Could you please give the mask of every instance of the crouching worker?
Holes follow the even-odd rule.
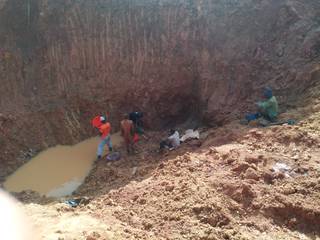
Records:
[[[269,122],[274,122],[277,120],[278,112],[278,103],[276,97],[274,96],[271,88],[268,87],[264,89],[263,95],[266,100],[258,102],[256,104],[258,108],[258,112],[254,114],[250,114],[246,115],[246,119],[248,123],[253,120],[260,119],[258,118],[263,118]]]
[[[102,156],[105,145],[108,145],[110,153],[112,150],[112,144],[110,134],[111,130],[111,126],[109,122],[107,122],[107,120],[105,116],[101,116],[100,118],[101,124],[98,128],[101,137],[101,141],[98,147],[97,153],[97,157],[99,160]]]
[[[169,135],[167,139],[163,141],[161,141],[160,146],[160,150],[167,148],[171,149],[175,149],[179,147],[180,145],[180,139],[179,132],[175,130],[171,129],[169,133]]]
[[[133,121],[131,120],[129,120],[129,116],[127,114],[125,115],[124,116],[124,120],[121,121],[121,134],[124,139],[125,144],[127,152],[128,153],[130,153],[134,151],[134,147],[133,146],[134,142],[133,137],[135,132],[134,129]]]

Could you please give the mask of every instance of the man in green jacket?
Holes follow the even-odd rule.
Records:
[[[266,100],[265,101],[261,101],[257,103],[258,109],[258,113],[254,114],[250,114],[246,115],[246,120],[249,122],[253,120],[255,120],[262,117],[267,120],[271,122],[275,122],[277,120],[278,112],[278,103],[275,96],[273,96],[273,93],[271,88],[269,87],[265,88],[265,89],[263,94]]]
[[[266,88],[264,92],[264,96],[266,99],[265,101],[261,101],[257,103],[257,105],[262,116],[263,117],[267,120],[271,121],[272,122],[276,121],[278,114],[278,103],[276,97],[274,96],[273,95],[271,88]]]

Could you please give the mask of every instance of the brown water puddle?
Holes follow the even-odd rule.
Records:
[[[58,197],[69,195],[80,186],[90,171],[93,163],[96,158],[96,152],[99,141],[99,137],[91,138],[73,146],[57,146],[44,151],[39,154],[24,165],[8,178],[4,184],[5,189],[12,192],[19,192],[25,190],[32,190],[47,196]],[[121,137],[119,133],[111,135],[112,142],[115,147],[121,143]]]

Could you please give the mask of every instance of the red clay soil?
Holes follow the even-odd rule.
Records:
[[[41,0],[0,0],[0,181],[41,150],[54,145],[75,143],[93,134],[90,124],[91,118],[100,113],[110,112],[110,119],[115,131],[124,112],[135,110],[145,111],[146,127],[156,132],[148,132],[149,140],[140,143],[140,153],[115,163],[99,162],[75,195],[88,198],[89,202],[74,209],[53,199],[40,198],[31,193],[16,195],[25,203],[24,207],[43,239],[190,239],[194,240],[247,239],[318,239],[320,234],[319,120],[320,38],[319,24],[320,0],[276,0],[192,1],[168,0],[124,0],[120,1],[106,0]],[[271,86],[279,100],[283,119],[293,118],[300,121],[294,126],[274,126],[265,129],[240,125],[234,120],[254,109],[254,102],[260,98],[261,89],[266,85]],[[184,144],[179,150],[162,155],[156,153],[161,134],[158,129],[165,129],[188,120],[194,126],[203,123],[215,128],[202,129],[202,139]],[[292,169],[289,175],[272,171],[275,163],[285,163]]]
[[[118,162],[110,163],[100,161],[74,196],[88,199],[80,207],[73,209],[64,204],[54,201],[48,204],[48,200],[35,198],[22,194],[22,201],[27,202],[38,202],[43,205],[26,204],[24,208],[33,220],[45,239],[52,237],[63,239],[192,239],[207,240],[233,239],[318,239],[320,235],[320,181],[319,155],[320,139],[318,135],[320,116],[317,112],[310,116],[302,119],[294,126],[276,126],[265,128],[258,128],[240,125],[235,121],[223,127],[214,129],[202,129],[200,141],[192,141],[184,144],[177,150],[160,155],[154,151],[160,137],[158,132],[148,132],[149,140],[139,144],[139,154],[132,156],[126,156]],[[275,163],[284,163],[291,168],[287,176],[283,173],[278,173],[273,170]],[[307,108],[289,112],[282,117],[300,116]],[[314,109],[320,110],[320,103],[312,105]],[[225,136],[223,145],[219,143],[222,136]],[[123,147],[117,150],[124,151]]]
[[[193,1],[166,0],[152,1],[147,0],[131,1],[70,0],[64,1],[51,0],[41,1],[0,0],[0,77],[1,81],[0,96],[0,152],[0,180],[5,177],[30,158],[32,154],[56,144],[72,144],[84,139],[92,134],[89,124],[90,119],[97,114],[109,111],[115,130],[119,127],[119,120],[123,113],[137,109],[146,112],[146,125],[154,129],[167,128],[189,118],[195,121],[203,120],[210,125],[221,125],[249,110],[260,94],[261,89],[267,85],[273,87],[284,111],[295,103],[310,88],[319,83],[319,14],[320,4],[318,0],[301,1],[295,0],[281,1],[277,0]]]

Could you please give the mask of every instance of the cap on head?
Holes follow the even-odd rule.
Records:
[[[106,117],[104,116],[100,116],[100,119],[101,123],[106,123]]]
[[[272,89],[270,87],[266,87],[265,89],[264,87],[264,92],[263,93],[264,97],[267,97],[265,98],[270,99],[273,95]]]

